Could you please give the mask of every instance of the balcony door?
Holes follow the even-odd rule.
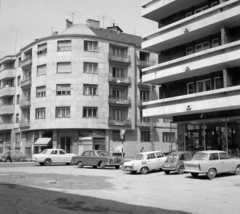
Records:
[[[126,113],[124,109],[113,109],[113,119],[122,121],[125,120],[126,120]]]
[[[122,89],[114,89],[113,88],[112,93],[113,98],[121,99],[125,98],[125,91]]]

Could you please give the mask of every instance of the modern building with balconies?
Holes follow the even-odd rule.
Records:
[[[142,76],[143,82],[159,86],[159,99],[144,103],[143,115],[147,117],[157,117],[169,119],[178,124],[178,144],[181,149],[221,149],[229,151],[240,149],[240,24],[239,20],[240,16],[240,0],[185,0],[184,5],[182,0],[172,0],[168,1],[160,0],[152,0],[142,5],[142,16],[148,19],[158,22],[159,29],[158,29],[143,36],[142,49],[150,52],[154,52],[159,54],[158,64],[144,69]]]
[[[37,39],[21,49],[19,54],[14,59],[14,77],[8,71],[9,79],[13,78],[13,84],[9,84],[9,87],[0,89],[0,98],[5,99],[6,95],[13,98],[14,108],[8,108],[4,105],[0,107],[0,118],[7,117],[0,122],[0,143],[3,142],[2,151],[5,151],[5,147],[11,140],[11,146],[24,151],[29,154],[36,153],[47,147],[60,148],[64,149],[68,152],[79,154],[86,149],[105,149],[112,152],[122,151],[122,141],[119,130],[126,130],[124,138],[124,151],[126,156],[133,156],[144,147],[146,151],[151,149],[151,132],[156,149],[160,149],[164,152],[169,152],[171,141],[170,137],[176,133],[175,128],[163,142],[162,132],[170,133],[170,121],[157,120],[152,123],[149,118],[143,118],[141,113],[144,106],[138,106],[138,101],[142,102],[150,99],[150,86],[146,84],[140,87],[138,83],[141,79],[141,69],[156,63],[158,59],[158,55],[150,52],[141,50],[141,37],[124,33],[118,26],[113,26],[106,29],[100,27],[100,21],[88,20],[86,24],[73,24],[67,20],[65,30],[59,33],[55,32],[50,36]],[[2,85],[6,85],[5,74],[3,69],[0,73]],[[152,93],[156,98],[158,95],[157,87],[153,87]],[[7,63],[4,57],[0,62],[2,66]],[[14,91],[9,90],[10,86],[14,86]],[[151,124],[154,124],[151,131]]]

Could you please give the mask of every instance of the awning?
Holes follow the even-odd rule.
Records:
[[[48,146],[48,144],[51,140],[51,138],[38,138],[38,139],[34,144],[34,146]]]

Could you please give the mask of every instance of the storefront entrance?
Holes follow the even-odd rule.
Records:
[[[61,137],[60,140],[60,148],[66,151],[66,153],[71,153],[71,137]]]

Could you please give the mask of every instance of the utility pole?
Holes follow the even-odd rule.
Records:
[[[16,54],[16,50],[17,40],[17,34],[20,33],[25,33],[16,29],[11,28],[13,29],[11,30],[14,30],[16,32],[15,43],[15,49],[14,53]]]

